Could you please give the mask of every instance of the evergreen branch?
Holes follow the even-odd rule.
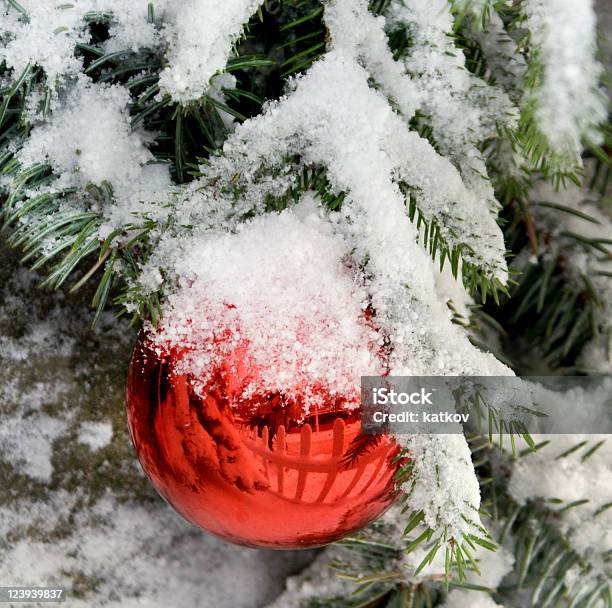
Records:
[[[281,79],[305,70],[315,61],[321,57],[326,47],[326,36],[327,32],[322,20],[323,16],[323,7],[320,2],[312,0],[295,3],[299,9],[298,16],[279,27],[279,33],[281,37],[281,41],[277,47],[277,52],[282,51],[283,58],[279,61]],[[282,4],[287,10],[289,16],[296,11],[289,1]]]
[[[483,503],[491,504],[500,531],[498,541],[508,547],[512,542],[515,559],[514,574],[507,577],[497,591],[503,597],[514,596],[519,593],[530,595],[529,605],[534,607],[569,606],[585,606],[595,598],[604,598],[609,589],[611,579],[594,572],[589,555],[580,556],[572,547],[569,531],[559,522],[565,513],[589,504],[587,498],[565,502],[559,499],[538,499],[519,505],[508,494],[507,481],[503,478],[507,463],[496,450],[480,437],[475,437],[473,441],[472,451],[482,456],[481,461],[477,466],[479,477],[492,476],[496,481],[483,487]],[[598,443],[591,445],[585,441],[580,441],[556,457],[565,458],[582,453],[582,457],[597,449]],[[520,454],[520,458],[528,457],[535,451],[545,449],[550,442],[546,440],[531,450],[526,450]],[[594,513],[594,517],[608,509],[605,503]],[[566,576],[570,569],[574,573],[571,578]]]
[[[304,608],[369,608],[376,602],[385,598],[392,592],[394,586],[388,583],[373,583],[362,585],[352,594],[348,597],[338,597],[316,598],[309,599],[303,604]]]
[[[608,274],[603,268],[590,276],[573,266],[572,255],[581,250],[598,262],[598,267],[612,259],[610,244],[606,239],[589,236],[588,225],[599,225],[601,221],[589,213],[586,206],[581,209],[551,200],[536,200],[527,204],[519,199],[506,206],[506,240],[516,257],[510,269],[519,279],[511,291],[511,298],[503,297],[500,307],[487,306],[483,312],[494,316],[505,330],[515,334],[520,330],[526,338],[526,346],[544,353],[546,364],[555,369],[574,359],[584,345],[604,331],[604,301],[596,278]],[[584,233],[563,228],[564,216],[577,218],[585,223]],[[597,180],[592,180],[593,195],[602,197]],[[531,213],[539,218],[539,235],[535,229]],[[545,228],[549,224],[556,234],[549,234]],[[500,334],[503,345],[508,339]]]
[[[581,161],[579,157],[572,156],[570,152],[560,152],[553,148],[540,128],[536,116],[537,108],[534,102],[525,102],[521,110],[521,117],[518,130],[513,133],[513,143],[525,156],[529,160],[532,170],[539,171],[545,179],[552,180],[557,188],[565,188],[569,182],[580,186],[584,174]]]
[[[16,0],[7,0],[9,5],[11,6],[19,12],[25,17],[27,18],[28,15],[26,9]]]
[[[597,131],[603,129],[605,118],[603,92],[597,89],[600,83],[594,82],[589,84],[590,90],[582,91],[584,98],[583,108],[588,108],[589,115],[562,117],[570,122],[577,121],[571,128],[579,131],[578,136],[583,141],[575,141],[575,136],[561,124],[555,126],[562,135],[555,142],[551,142],[550,133],[544,133],[540,111],[546,97],[550,98],[550,93],[545,97],[541,95],[545,81],[559,75],[550,71],[549,57],[542,45],[549,39],[554,28],[554,19],[550,14],[546,20],[540,16],[534,19],[529,10],[530,0],[518,0],[509,13],[509,29],[521,33],[519,47],[526,57],[527,67],[522,83],[523,93],[521,105],[521,116],[519,128],[515,134],[515,142],[529,161],[534,169],[541,172],[545,179],[551,179],[557,187],[565,186],[568,181],[580,185],[583,175],[580,144],[587,144]],[[598,69],[593,64],[590,71],[594,72]],[[562,84],[559,90],[561,94],[565,94]],[[576,91],[569,91],[570,98]],[[588,37],[585,35],[584,45]]]
[[[24,259],[36,269],[49,268],[43,284],[55,288],[59,287],[91,258],[98,258],[72,286],[72,290],[80,289],[102,272],[94,298],[97,320],[113,288],[124,283],[123,292],[114,299],[116,303],[129,307],[134,303],[138,316],[159,319],[159,294],[142,296],[138,290],[127,286],[126,280],[134,281],[145,258],[144,252],[149,245],[147,241],[155,222],[146,219],[124,227],[104,242],[97,237],[96,231],[102,223],[104,210],[113,205],[112,187],[108,184],[90,185],[82,193],[72,189],[43,191],[57,179],[49,165],[21,168],[15,157],[17,134],[27,130],[21,120],[30,92],[45,78],[41,71],[28,66],[0,96],[0,172],[11,177],[11,185],[0,210],[0,216],[10,244],[23,249]],[[228,132],[219,112],[231,114],[244,121],[245,115],[235,108],[250,104],[259,109],[263,102],[262,97],[243,89],[230,90],[227,105],[206,95],[199,103],[182,111],[167,97],[159,101],[153,99],[159,91],[158,83],[161,66],[159,58],[147,50],[136,52],[127,50],[105,53],[94,35],[91,44],[78,43],[74,51],[84,58],[85,70],[95,81],[126,85],[136,99],[131,108],[133,126],[144,126],[161,132],[152,148],[161,161],[170,160],[178,179],[182,182],[187,176],[186,166],[194,165],[202,150],[217,151]],[[273,61],[247,52],[237,47],[235,56],[228,61],[227,70],[242,75],[246,69],[271,67]],[[91,12],[84,17],[88,23],[106,23],[111,17],[110,13]],[[164,140],[171,129],[174,133],[174,154],[168,155]],[[101,212],[82,211],[92,201]],[[0,74],[7,70],[0,65]]]
[[[514,540],[519,576],[516,586],[532,588],[530,605],[535,607],[554,606],[562,596],[567,605],[586,607],[593,600],[599,598],[603,600],[610,587],[609,581],[603,580],[599,577],[582,577],[580,585],[568,586],[565,575],[571,568],[579,568],[580,572],[587,573],[590,569],[588,562],[577,554],[557,528],[554,522],[560,512],[585,504],[585,501],[578,501],[564,506],[561,511],[548,508],[538,501],[529,503],[519,509],[510,526]],[[503,592],[511,592],[513,587],[506,587]]]
[[[470,245],[465,242],[454,245],[450,245],[448,237],[456,236],[453,219],[433,217],[428,221],[418,206],[416,198],[412,194],[408,185],[403,182],[400,187],[404,193],[407,203],[408,216],[420,232],[421,243],[431,256],[434,261],[438,259],[441,272],[448,260],[453,277],[457,279],[461,268],[461,276],[464,287],[473,295],[479,293],[484,304],[489,293],[499,304],[499,293],[509,294],[507,288],[495,275],[495,269],[488,269],[489,264],[483,261],[471,261],[479,259]],[[442,219],[449,220],[449,225],[445,225]]]

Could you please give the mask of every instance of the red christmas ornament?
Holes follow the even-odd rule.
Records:
[[[206,385],[206,389],[196,392],[189,377],[178,371],[177,363],[183,355],[173,351],[160,356],[158,347],[143,331],[135,348],[130,366],[127,390],[128,420],[133,442],[142,466],[161,495],[190,522],[222,538],[243,545],[284,549],[320,546],[339,539],[371,522],[387,509],[399,493],[393,480],[399,465],[397,461],[398,448],[389,437],[361,435],[360,410],[347,408],[343,399],[321,391],[319,402],[323,404],[304,416],[301,394],[252,394],[244,399],[239,390],[246,380],[257,376],[244,346],[228,354]]]

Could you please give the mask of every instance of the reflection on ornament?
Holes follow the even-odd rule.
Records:
[[[337,540],[362,527],[379,516],[397,496],[394,478],[399,465],[397,461],[398,448],[389,437],[361,435],[360,410],[343,407],[342,399],[330,396],[305,417],[299,395],[255,394],[241,400],[236,399],[236,387],[249,371],[237,356],[216,374],[200,397],[187,376],[176,371],[176,355],[159,356],[144,332],[136,345],[130,367],[127,392],[128,419],[131,433],[141,464],[157,489],[173,507],[194,524],[227,540],[244,545],[282,549],[318,546]]]

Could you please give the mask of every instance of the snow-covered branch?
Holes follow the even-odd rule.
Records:
[[[525,25],[530,35],[529,70],[527,76],[528,85],[531,90],[525,100],[528,114],[533,114],[535,124],[557,156],[562,169],[568,170],[580,164],[584,140],[597,144],[602,141],[598,126],[607,119],[606,99],[599,88],[603,67],[595,60],[596,38],[596,18],[592,0],[527,0],[522,4],[526,18]]]

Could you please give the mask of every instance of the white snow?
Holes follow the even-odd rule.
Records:
[[[368,9],[367,3],[360,0],[333,0],[327,3],[325,14],[325,21],[333,36],[331,40],[332,47],[354,56],[368,71],[371,76],[397,105],[402,114],[408,119],[414,115],[421,101],[417,83],[407,76],[401,62],[395,61],[389,48],[385,30],[385,18],[381,16],[376,17]]]
[[[225,144],[224,156],[201,168],[205,175],[178,204],[179,223],[199,226],[203,240],[209,227],[232,227],[245,213],[261,211],[267,194],[282,192],[293,183],[285,174],[256,181],[254,170],[259,164],[280,169],[286,157],[299,152],[304,163],[325,166],[336,190],[349,191],[341,214],[332,218],[340,232],[352,243],[355,263],[368,258],[367,273],[370,277],[367,287],[381,327],[389,335],[394,346],[390,367],[397,373],[456,373],[507,374],[505,367],[472,346],[463,332],[451,323],[451,313],[435,294],[434,277],[438,271],[417,240],[418,232],[407,216],[404,200],[394,180],[402,179],[413,185],[426,217],[437,216],[450,241],[466,239],[474,249],[474,255],[466,254],[474,263],[483,260],[500,278],[505,279],[504,247],[501,232],[481,201],[468,192],[454,166],[435,152],[428,142],[408,130],[404,121],[394,112],[384,97],[368,86],[368,73],[341,49],[331,51],[296,83],[294,92],[276,104],[270,104],[264,114],[241,125]],[[145,269],[145,280],[157,275],[162,267],[169,275],[183,254],[180,244],[182,233],[167,235]],[[244,196],[238,201],[224,197],[224,183],[233,175],[244,188]]]
[[[86,445],[92,450],[98,450],[107,446],[111,441],[113,432],[111,423],[106,422],[81,422],[78,438],[78,441]]]
[[[18,76],[29,66],[39,66],[43,68],[50,83],[54,83],[58,79],[76,75],[83,64],[74,56],[74,47],[79,42],[87,42],[89,38],[86,25],[82,19],[82,12],[73,8],[58,9],[58,3],[52,0],[24,0],[21,4],[29,15],[27,20],[5,1],[0,13],[0,33],[4,31],[9,39],[5,45],[0,45],[0,62],[5,61],[8,67],[13,68]]]
[[[560,499],[559,510],[575,501],[589,500],[583,504],[561,511],[555,521],[561,532],[568,537],[571,547],[589,561],[593,568],[590,576],[604,575],[608,570],[605,554],[612,545],[612,510],[608,509],[598,513],[599,509],[610,502],[610,488],[612,484],[612,443],[610,435],[574,435],[561,435],[533,436],[536,443],[549,439],[550,443],[535,453],[531,453],[519,460],[514,468],[509,486],[510,493],[521,505],[531,499]],[[578,445],[577,451],[562,457],[564,453]],[[601,442],[600,446],[590,456],[586,454]]]
[[[446,0],[416,0],[409,2],[396,2],[391,4],[388,12],[390,28],[402,26],[406,27],[414,45],[402,60],[406,71],[414,76],[413,81],[421,99],[420,111],[429,116],[434,138],[444,154],[453,160],[460,169],[466,185],[481,201],[485,201],[494,217],[500,209],[489,181],[484,158],[479,149],[480,144],[495,133],[497,128],[514,129],[518,121],[518,111],[501,88],[491,86],[466,70],[464,53],[454,45],[452,35],[454,22],[451,13],[451,4]],[[495,230],[491,226],[490,232],[495,235]]]
[[[581,163],[582,141],[587,139],[599,144],[602,138],[596,127],[607,119],[606,99],[598,87],[603,68],[594,58],[596,46],[596,17],[592,0],[527,0],[524,4],[524,10],[527,17],[526,26],[529,30],[534,48],[531,52],[532,58],[540,61],[543,67],[543,76],[528,100],[535,103],[537,125],[555,151],[566,158],[570,164]]]
[[[463,435],[424,435],[399,436],[400,443],[409,449],[411,459],[414,463],[413,478],[406,482],[404,490],[408,493],[410,508],[415,511],[422,510],[425,516],[424,524],[435,530],[447,530],[448,540],[452,538],[460,542],[468,535],[482,536],[480,516],[480,487],[474,472],[469,447]]]
[[[109,52],[121,50],[138,50],[145,47],[156,48],[164,42],[152,23],[148,22],[148,0],[79,0],[73,3],[59,3],[52,0],[24,0],[19,3],[28,15],[24,17],[6,1],[1,13],[0,33],[7,32],[9,39],[5,46],[0,46],[0,60],[4,61],[19,74],[29,65],[42,67],[53,90],[55,84],[61,85],[78,74],[82,67],[82,62],[74,56],[75,45],[79,43],[89,44],[90,36],[86,15],[91,12],[111,15],[110,38],[104,45]],[[164,0],[158,0],[155,5],[159,11],[168,3]]]
[[[28,476],[43,481],[49,481],[53,472],[52,459],[52,443],[62,435],[67,426],[65,422],[39,412],[24,412],[21,417],[17,417],[4,421],[0,427],[0,455],[12,465],[18,467]],[[30,400],[27,392],[20,397],[25,400],[26,408],[36,407],[36,402]]]
[[[235,234],[215,233],[202,240],[188,239],[182,242],[180,254],[175,259],[174,269],[179,278],[178,289],[165,300],[162,330],[152,335],[160,349],[177,348],[185,351],[175,372],[192,374],[197,387],[202,390],[216,369],[229,361],[236,365],[241,362],[256,372],[244,389],[245,393],[295,392],[305,398],[305,407],[322,392],[346,398],[350,407],[359,404],[359,376],[382,373],[382,365],[376,355],[380,338],[366,320],[367,294],[356,282],[347,263],[350,251],[346,243],[333,237],[331,224],[321,217],[313,203],[306,201],[295,210],[262,217],[242,225]]]
[[[66,334],[66,320],[57,307],[50,307],[46,312],[47,319],[32,318],[32,322],[16,336],[10,336],[0,333],[0,359],[2,363],[0,374],[0,458],[33,479],[46,482],[50,481],[53,471],[52,459],[53,443],[67,430],[68,418],[62,415],[50,415],[46,407],[64,398],[71,385],[66,379],[49,377],[47,369],[40,369],[37,363],[43,359],[71,357],[74,347],[74,337]],[[12,277],[0,286],[0,327],[14,327],[29,305],[23,301],[21,294],[22,290],[33,289],[36,282],[35,277],[24,269],[17,268]],[[23,373],[17,370],[30,370]]]
[[[72,608],[166,608],[172,605],[197,606],[206,598],[206,606],[231,606],[237,608],[251,608],[273,599],[282,576],[291,568],[288,554],[257,551],[228,544],[193,528],[163,503],[145,506],[122,502],[109,495],[99,500],[91,507],[74,513],[76,495],[61,491],[52,493],[45,502],[35,501],[13,505],[16,509],[7,515],[5,508],[0,511],[0,534],[4,535],[29,525],[43,533],[38,536],[52,535],[50,541],[27,537],[14,540],[5,550],[0,550],[0,576],[14,586],[39,585],[63,585],[68,587],[68,605]],[[78,573],[86,590],[79,598],[72,590],[68,577]],[[61,529],[67,516],[74,518],[71,529],[60,538],[52,538],[53,528]],[[86,588],[94,584],[95,590]]]
[[[105,86],[92,83],[85,77],[81,77],[74,86],[68,89],[60,107],[54,111],[52,120],[34,127],[30,136],[16,155],[23,167],[49,163],[59,177],[52,187],[58,190],[69,188],[83,189],[90,183],[100,185],[108,181],[112,186],[116,204],[108,208],[98,209],[109,218],[101,232],[102,239],[115,228],[128,224],[134,219],[132,213],[149,208],[138,204],[161,200],[167,195],[170,184],[168,166],[154,163],[154,157],[145,145],[145,138],[139,133],[131,130],[127,106],[130,100],[127,89],[119,86]]]
[[[77,43],[89,44],[90,36],[86,18],[88,13],[110,14],[109,39],[103,43],[106,52],[137,51],[144,49],[158,50],[167,54],[167,67],[162,71],[160,83],[162,91],[169,94],[177,101],[186,102],[198,99],[207,91],[210,79],[217,73],[223,70],[246,23],[261,4],[260,0],[226,0],[221,4],[213,0],[190,0],[177,5],[167,0],[161,0],[151,3],[146,0],[80,0],[71,4],[45,0],[23,0],[22,4],[28,16],[27,20],[13,7],[7,4],[1,10],[0,34],[8,33],[9,41],[4,45],[0,45],[0,61],[4,61],[19,74],[29,65],[42,67],[50,85],[61,85],[78,74],[83,63],[73,55]],[[148,4],[154,6],[155,24],[148,20]]]
[[[164,30],[164,35],[169,44],[168,66],[161,73],[160,84],[162,91],[171,94],[174,100],[185,102],[198,99],[206,92],[210,80],[216,73],[224,68],[232,51],[232,46],[240,36],[245,24],[261,4],[262,0],[225,0],[221,3],[216,0],[187,0],[171,8],[172,18]]]

